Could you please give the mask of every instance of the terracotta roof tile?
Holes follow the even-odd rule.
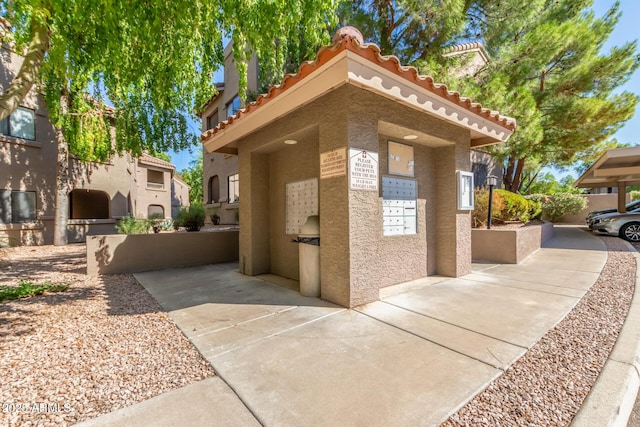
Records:
[[[259,95],[256,101],[250,103],[244,108],[238,111],[236,115],[230,117],[213,128],[202,133],[201,138],[204,141],[250,114],[257,109],[267,104],[279,95],[292,87],[343,51],[347,50],[364,58],[409,81],[414,83],[438,96],[456,104],[475,114],[512,131],[517,127],[513,119],[502,116],[496,111],[485,108],[480,104],[462,96],[457,92],[448,90],[445,84],[436,84],[432,77],[420,75],[417,69],[411,66],[402,66],[399,59],[395,56],[382,56],[379,47],[372,43],[360,44],[355,36],[347,34],[332,46],[326,46],[320,49],[314,61],[307,61],[302,64],[296,74],[289,74],[285,76],[281,84],[270,87],[266,94]]]
[[[139,162],[148,165],[157,166],[168,169],[175,170],[175,166],[171,163],[155,157],[149,155],[144,153],[138,158]]]

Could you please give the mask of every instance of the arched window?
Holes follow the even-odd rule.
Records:
[[[147,218],[152,219],[163,219],[165,218],[164,213],[164,207],[160,205],[149,205],[148,207]]]
[[[69,198],[69,219],[106,219],[110,218],[110,200],[109,195],[105,192],[96,190],[77,189],[70,191]]]
[[[219,179],[217,175],[213,175],[215,176],[210,177],[208,187],[208,203],[215,203],[219,202],[220,196],[220,188]]]

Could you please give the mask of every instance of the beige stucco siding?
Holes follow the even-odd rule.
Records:
[[[240,207],[241,224],[240,237],[240,258],[247,274],[272,273],[296,279],[298,275],[298,253],[296,245],[289,243],[292,237],[285,234],[286,201],[285,190],[287,183],[319,176],[319,154],[338,148],[357,148],[377,152],[379,157],[379,190],[375,191],[349,190],[348,175],[319,179],[319,206],[321,245],[321,298],[346,306],[352,306],[376,300],[380,288],[434,274],[457,276],[470,271],[470,212],[457,210],[456,189],[456,170],[469,171],[469,131],[423,114],[411,108],[352,86],[343,86],[299,109],[239,141],[240,177],[242,181]],[[388,174],[388,141],[406,144],[414,148],[415,176],[418,186],[417,235],[383,236],[383,227],[381,178]],[[433,137],[426,145],[405,141],[398,135],[382,134],[379,129],[380,121],[395,123]],[[296,145],[286,145],[282,142],[290,137],[299,141]]]
[[[319,164],[316,160],[318,155],[318,134],[316,130],[307,134],[303,137],[298,139],[299,143],[280,151],[270,154],[270,232],[271,272],[286,277],[299,280],[298,245],[291,242],[295,235],[287,235],[285,230],[286,220],[286,185],[293,182],[319,177]]]

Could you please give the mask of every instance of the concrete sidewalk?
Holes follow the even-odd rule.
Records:
[[[606,247],[599,239],[574,227],[556,227],[554,240],[519,265],[474,264],[473,273],[458,279],[435,278],[428,284],[394,295],[393,289],[385,289],[386,299],[349,311],[318,299],[301,297],[293,282],[271,276],[249,277],[236,273],[237,265],[223,264],[136,274],[136,278],[153,295],[214,368],[219,377],[174,391],[187,405],[162,396],[81,424],[89,426],[123,425],[134,420],[136,425],[159,425],[158,408],[170,404],[180,425],[247,425],[249,420],[265,425],[438,425],[492,381],[565,317],[596,280],[607,259]],[[220,402],[235,402],[219,410]]]

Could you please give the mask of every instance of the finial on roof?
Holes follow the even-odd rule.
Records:
[[[355,27],[351,26],[346,26],[339,29],[335,34],[332,40],[332,43],[335,44],[339,42],[343,39],[348,36],[354,38],[360,45],[364,44],[363,37],[362,33]]]

